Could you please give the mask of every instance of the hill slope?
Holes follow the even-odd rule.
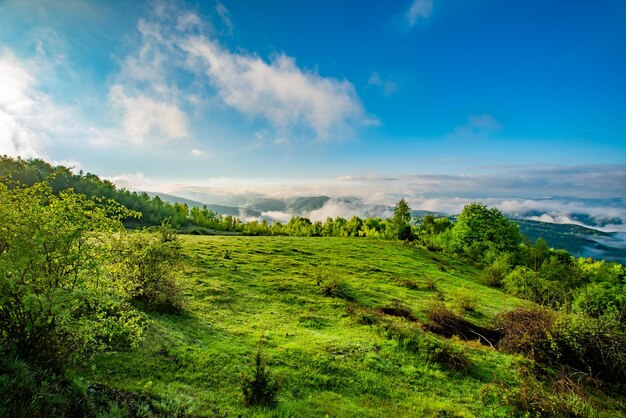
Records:
[[[497,415],[507,415],[511,411],[492,397],[481,397],[481,393],[491,390],[494,380],[514,384],[517,378],[513,370],[519,359],[475,343],[451,342],[455,347],[466,352],[473,364],[467,374],[448,370],[438,364],[425,361],[424,354],[403,346],[393,334],[403,329],[418,333],[426,309],[439,299],[452,307],[465,298],[475,298],[476,310],[465,315],[474,323],[487,323],[498,312],[520,305],[521,301],[478,283],[478,271],[464,264],[443,258],[438,254],[404,246],[398,242],[361,239],[273,237],[207,237],[187,236],[183,238],[186,255],[185,282],[192,300],[187,314],[178,316],[152,314],[153,323],[146,342],[138,351],[112,354],[97,359],[98,367],[87,371],[95,380],[119,389],[139,392],[177,405],[183,413],[201,416],[235,416],[252,414],[243,404],[240,383],[242,373],[248,375],[260,337],[265,341],[264,350],[270,369],[281,384],[278,407],[271,413],[257,410],[259,416],[417,416],[440,414],[478,416],[487,408]],[[317,284],[342,280],[353,298],[326,297]],[[413,321],[393,315],[416,316]]]

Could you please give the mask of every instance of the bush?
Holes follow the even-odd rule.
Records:
[[[439,364],[447,370],[467,372],[472,367],[472,363],[463,350],[455,341],[444,340],[422,330],[415,323],[400,322],[387,322],[384,327],[387,338],[395,339],[404,348],[421,356],[426,362]]]
[[[558,282],[548,280],[540,276],[537,272],[525,267],[517,266],[515,269],[505,276],[502,282],[506,291],[511,294],[521,298],[527,299],[537,303],[551,307],[558,307],[562,305],[566,298],[566,292]]]
[[[3,350],[12,349],[23,359],[60,371],[69,361],[82,359],[100,350],[119,345],[134,345],[140,340],[142,333],[142,318],[124,302],[128,295],[127,282],[112,277],[104,266],[112,256],[105,238],[110,233],[125,234],[119,218],[133,214],[118,205],[107,202],[90,200],[69,190],[56,195],[52,194],[50,187],[43,183],[27,188],[16,188],[9,190],[0,183],[0,346]]]
[[[533,307],[529,308],[518,308],[508,312],[497,315],[496,322],[498,328],[502,333],[502,337],[498,344],[498,348],[509,353],[517,353],[522,354],[540,362],[549,362],[554,356],[552,343],[553,339],[553,328],[557,315],[553,310],[543,307]]]
[[[561,314],[555,323],[554,330],[554,339],[558,352],[557,360],[561,363],[608,382],[620,383],[626,381],[626,332],[623,325],[610,316],[606,316],[598,318],[592,318],[581,315],[567,315]]]
[[[466,311],[475,311],[477,307],[477,297],[470,289],[462,288],[457,291],[455,295],[455,303],[462,313]]]
[[[349,301],[355,301],[354,292],[351,286],[343,280],[333,277],[334,273],[332,270],[323,267],[318,269],[314,272],[317,284],[322,294],[326,296],[343,299]]]
[[[621,382],[626,380],[626,332],[621,324],[611,316],[592,318],[580,315],[558,313],[543,307],[521,308],[499,315],[498,320],[503,336],[498,347],[507,352],[524,354],[538,362],[551,366],[566,366],[609,382]]]
[[[426,312],[428,318],[430,322],[428,329],[437,334],[447,337],[457,337],[466,340],[478,340],[481,344],[493,347],[501,337],[500,331],[483,327],[473,324],[454,312],[450,311],[442,302],[436,302]]]
[[[331,297],[338,298],[350,301],[354,300],[354,293],[352,287],[346,282],[342,280],[332,279],[320,284],[321,292],[326,296]]]
[[[0,357],[0,392],[2,396],[0,400],[0,416],[7,417],[33,417],[56,416],[85,416],[86,412],[83,397],[80,388],[68,380],[64,376],[42,368],[38,365],[30,364],[20,359],[16,352],[9,352]]]
[[[255,365],[252,378],[248,377],[242,376],[242,388],[246,406],[254,406],[275,407],[277,403],[277,396],[279,388],[269,371],[262,353],[262,343],[260,342],[255,358]]]
[[[599,283],[591,283],[576,292],[573,303],[573,310],[578,313],[585,314],[594,317],[599,317],[607,314],[611,314],[621,317],[623,322],[626,318],[625,315],[626,311],[626,286],[604,282]]]
[[[506,274],[510,271],[510,256],[506,255],[500,255],[494,260],[492,264],[486,267],[482,272],[481,276],[484,283],[490,286],[498,287],[502,285],[502,280]]]
[[[133,286],[131,292],[133,299],[139,302],[149,309],[161,312],[177,313],[184,308],[184,289],[177,283],[178,275],[181,268],[181,246],[176,236],[172,234],[167,225],[149,232],[145,231],[133,233],[123,237],[118,243],[118,259],[114,269],[120,278],[125,278]]]
[[[422,344],[422,348],[425,352],[427,361],[436,363],[448,370],[466,373],[470,370],[473,364],[465,352],[457,343],[432,337],[430,338],[424,338]]]

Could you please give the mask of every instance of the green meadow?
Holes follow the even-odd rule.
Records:
[[[413,326],[417,330],[427,320],[425,313],[433,304],[442,302],[457,312],[468,299],[476,306],[465,312],[465,317],[476,324],[487,324],[500,312],[522,305],[522,301],[480,283],[479,270],[441,255],[395,241],[339,238],[182,236],[185,263],[180,277],[188,297],[188,306],[182,315],[151,314],[146,339],[137,350],[105,354],[97,357],[94,365],[78,372],[80,376],[125,392],[134,392],[157,400],[168,413],[197,416],[373,416],[510,416],[511,410],[502,399],[504,387],[516,386],[518,379],[516,370],[523,362],[521,357],[504,354],[477,342],[454,340],[450,342],[469,357],[472,366],[466,371],[449,370],[385,332],[391,327]],[[253,362],[260,343],[269,370],[279,387],[276,408],[248,407],[244,405],[241,385],[242,377],[252,375]],[[340,281],[351,294],[346,298],[326,296],[321,288],[327,281]],[[411,319],[382,313],[384,308],[401,304],[415,316]],[[365,322],[363,312],[371,312],[374,319]]]

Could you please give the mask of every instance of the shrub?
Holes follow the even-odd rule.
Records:
[[[354,294],[353,290],[349,284],[343,280],[331,279],[320,284],[321,288],[321,292],[326,296],[331,297],[338,298],[350,301],[354,300]]]
[[[425,352],[427,361],[436,363],[448,370],[466,373],[471,369],[472,365],[471,361],[463,349],[456,343],[452,341],[444,340],[433,337],[428,338],[424,338],[422,342],[422,348]]]
[[[118,218],[134,214],[120,206],[108,202],[91,200],[70,190],[54,195],[48,185],[41,183],[28,188],[16,188],[9,190],[0,183],[0,349],[12,348],[22,358],[60,371],[69,361],[84,358],[96,352],[119,344],[132,345],[138,342],[142,334],[142,318],[123,301],[128,297],[128,286],[124,280],[117,280],[103,267],[112,257],[104,237],[110,233],[124,234],[124,229]]]
[[[626,313],[626,286],[604,282],[599,283],[591,283],[576,292],[573,303],[573,310],[578,313],[589,315],[593,317],[599,317],[606,314],[613,314],[622,317],[622,321],[626,320],[623,313]]]
[[[356,322],[362,325],[373,325],[379,323],[381,316],[379,312],[362,306],[355,303],[347,303],[345,308],[347,313],[351,316],[355,318]]]
[[[524,354],[538,362],[551,366],[567,366],[609,382],[618,382],[626,380],[626,333],[623,327],[615,318],[608,316],[593,318],[577,315],[558,313],[543,307],[521,308],[499,315],[498,320],[503,336],[498,347],[508,352]]]
[[[482,272],[481,276],[484,283],[490,286],[498,287],[502,285],[502,280],[506,274],[510,271],[511,266],[509,261],[510,257],[507,255],[501,255],[495,259],[492,264],[486,267]]]
[[[552,344],[553,339],[552,335],[553,331],[553,326],[557,316],[555,312],[550,309],[543,307],[532,307],[530,308],[518,308],[508,312],[497,315],[496,322],[498,328],[502,333],[502,337],[498,344],[498,348],[509,353],[519,353],[527,356],[537,361],[547,362],[554,356]]]
[[[417,325],[413,323],[401,322],[389,322],[384,325],[384,328],[387,338],[394,339],[404,348],[421,356],[425,361],[438,364],[447,370],[467,372],[472,367],[472,363],[463,350],[459,346],[456,341],[452,341],[444,340],[424,331]]]
[[[431,291],[436,291],[437,289],[436,283],[435,282],[432,278],[428,277],[427,277],[424,282],[424,286],[426,290]]]
[[[455,303],[459,309],[463,312],[468,311],[475,311],[477,307],[477,297],[470,289],[462,288],[457,291],[455,295]]]
[[[324,267],[316,269],[315,274],[317,284],[322,294],[326,296],[343,299],[349,301],[354,301],[354,292],[351,286],[343,280],[333,277],[334,272]]]
[[[133,233],[123,237],[118,242],[118,256],[117,265],[112,268],[118,276],[129,281],[133,287],[131,291],[134,300],[139,302],[149,309],[161,312],[178,312],[184,308],[184,289],[179,285],[177,280],[181,264],[181,245],[177,238],[165,226],[155,229],[153,233],[145,231]]]
[[[35,364],[30,364],[20,359],[15,352],[10,352],[0,357],[0,392],[2,396],[0,400],[0,416],[7,417],[81,416],[86,416],[83,395],[78,387],[62,375],[42,368]]]
[[[548,280],[542,277],[536,272],[528,268],[521,266],[517,266],[514,270],[507,274],[502,281],[504,287],[507,292],[518,297],[530,300],[540,304],[552,307],[557,307],[563,304],[565,300],[565,290],[560,286],[558,282]]]
[[[242,376],[242,388],[246,406],[255,406],[274,407],[277,403],[277,396],[279,388],[269,371],[262,353],[262,342],[259,342],[258,350],[255,356],[255,364],[252,378],[248,377]]]
[[[606,381],[618,383],[626,381],[626,332],[621,324],[612,317],[608,316],[597,318],[592,318],[582,315],[569,315],[561,314],[555,322],[554,327],[554,339],[558,352],[557,360],[561,363]]]

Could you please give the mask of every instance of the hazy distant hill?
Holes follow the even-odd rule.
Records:
[[[189,208],[196,207],[202,208],[204,206],[219,214],[241,217],[261,217],[261,212],[252,209],[214,204],[207,204],[197,201],[159,192],[146,192],[149,196],[153,197],[158,195],[163,201],[171,203],[179,203],[186,204]]]
[[[598,230],[577,225],[567,224],[558,224],[527,220],[515,219],[520,226],[521,232],[528,237],[533,242],[540,237],[545,239],[551,247],[568,250],[572,254],[576,256],[588,256],[626,263],[626,252],[625,243],[623,238],[624,234],[603,232]]]

